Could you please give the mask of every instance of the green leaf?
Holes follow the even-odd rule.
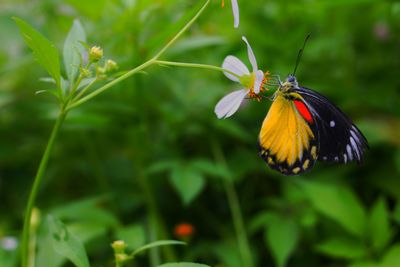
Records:
[[[54,89],[46,89],[44,90],[39,90],[35,92],[35,95],[43,94],[44,93],[48,93],[54,96],[58,99],[61,97],[60,92],[60,90]]]
[[[220,265],[224,266],[235,267],[243,267],[241,257],[238,248],[236,240],[233,238],[234,239],[223,240],[222,242],[214,243],[214,241],[210,247],[210,245],[206,245],[206,249],[210,251],[212,251],[213,255],[218,258],[221,263]]]
[[[374,205],[371,211],[369,222],[369,227],[368,232],[372,243],[372,247],[376,252],[380,252],[387,245],[391,238],[392,234],[390,227],[389,215],[385,200],[383,198],[379,198]]]
[[[299,238],[299,231],[298,227],[292,219],[288,218],[283,218],[277,217],[276,219],[270,222],[266,232],[266,240],[271,250],[271,252],[277,267],[283,267],[287,265],[287,261],[294,250],[298,242]]]
[[[221,165],[222,164],[217,164],[211,161],[204,159],[198,159],[191,162],[191,166],[195,169],[199,170],[202,174],[203,173],[207,175],[228,179],[231,175],[228,169]]]
[[[67,218],[65,219],[77,220],[87,222],[91,222],[101,224],[104,226],[115,226],[119,224],[118,220],[115,215],[98,205],[104,201],[105,197],[96,197],[94,198],[87,198],[78,200],[53,209],[51,213],[55,216],[62,219]]]
[[[179,263],[168,263],[157,266],[160,267],[211,267],[208,265],[201,264],[195,263],[185,262],[181,262]]]
[[[319,182],[302,180],[299,184],[303,189],[307,197],[317,211],[335,221],[350,233],[358,237],[363,237],[366,233],[366,213],[360,201],[354,193],[350,189],[343,185],[331,184]]]
[[[180,165],[172,170],[171,177],[171,182],[175,189],[179,194],[184,204],[187,205],[191,203],[195,198],[201,192],[204,187],[205,183],[203,176],[196,170],[187,166]]]
[[[131,256],[134,256],[141,252],[149,249],[155,247],[170,245],[186,245],[186,243],[181,241],[171,240],[159,240],[145,245],[137,249],[131,253]]]
[[[27,23],[21,19],[16,17],[12,17],[18,26],[26,44],[30,47],[39,63],[41,65],[44,67],[51,77],[53,77],[56,83],[57,87],[60,87],[60,77],[61,79],[59,57],[57,49],[51,42]]]
[[[82,61],[82,57],[86,51],[85,47],[80,42],[86,42],[86,36],[85,32],[83,28],[78,20],[74,20],[74,21],[70,30],[64,43],[63,55],[65,67],[68,79],[70,84],[74,84],[75,79],[81,65]]]
[[[400,244],[396,244],[387,252],[379,266],[380,267],[391,267],[400,266]]]
[[[364,256],[367,252],[367,248],[361,242],[346,238],[339,237],[333,238],[328,240],[317,246],[317,249],[319,252],[332,257],[346,259],[352,259],[350,260],[358,259]]]
[[[59,254],[65,257],[71,261],[75,266],[80,267],[90,267],[87,255],[84,247],[81,241],[75,235],[68,231],[67,227],[59,220],[52,216],[48,216],[48,222],[50,230],[52,245],[55,251]]]

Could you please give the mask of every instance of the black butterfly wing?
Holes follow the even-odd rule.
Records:
[[[368,147],[368,142],[361,132],[343,112],[325,97],[318,93],[308,88],[301,87],[294,90],[303,97],[304,102],[310,110],[317,124],[319,141],[319,147],[318,160],[333,162],[345,163],[353,161],[361,162],[365,151]]]

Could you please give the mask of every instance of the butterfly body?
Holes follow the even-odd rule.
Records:
[[[352,161],[361,162],[365,150],[368,146],[367,141],[359,130],[344,113],[326,98],[313,90],[299,86],[295,77],[291,75],[279,87],[274,96],[274,100],[260,130],[259,139],[259,145],[260,155],[270,167],[286,175],[296,175],[311,169],[317,160],[332,162],[345,163]]]

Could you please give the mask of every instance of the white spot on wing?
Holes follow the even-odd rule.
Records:
[[[331,120],[330,123],[330,127],[333,127],[331,128],[335,127],[335,121]]]
[[[327,157],[325,156],[323,156],[323,160],[327,160]]]
[[[333,159],[337,162],[339,161],[339,158],[337,156]]]
[[[360,141],[355,131],[351,130],[350,131],[351,136],[355,139],[356,142],[360,144]],[[354,126],[351,127],[355,130],[356,130],[354,127]]]
[[[352,146],[354,151],[355,151],[357,159],[359,160],[361,159],[360,157],[360,153],[358,149],[358,147],[353,137],[350,137],[350,141],[351,145]]]
[[[353,154],[351,148],[349,144],[346,145],[347,154],[349,158],[349,161],[352,161],[353,159]]]
[[[347,163],[347,155],[345,154],[343,154],[344,159],[344,163]]]

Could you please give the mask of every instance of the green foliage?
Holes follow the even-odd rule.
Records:
[[[358,237],[364,236],[366,232],[366,216],[365,211],[360,201],[350,189],[343,185],[322,183],[313,181],[309,181],[301,180],[300,185],[316,210],[340,224],[344,229]]]
[[[184,245],[185,243],[180,241],[172,240],[159,240],[145,245],[135,250],[130,254],[133,256],[134,256],[146,250],[148,250],[152,248],[157,247],[169,245]]]
[[[171,182],[174,187],[179,194],[184,204],[189,204],[201,191],[204,187],[205,183],[203,176],[197,171],[189,166],[182,165],[178,165],[172,169],[171,176]]]
[[[319,252],[329,256],[334,257],[351,260],[356,260],[361,258],[365,256],[366,250],[367,250],[363,243],[355,241],[355,240],[347,238],[340,237],[338,238],[333,238],[326,241],[320,244],[316,248]]]
[[[68,78],[69,84],[73,84],[81,66],[82,66],[82,57],[87,49],[81,44],[86,42],[86,35],[84,30],[82,26],[78,20],[75,20],[73,23],[71,28],[64,43],[63,56],[65,67],[66,73]]]
[[[54,80],[57,86],[60,87],[61,82],[60,65],[58,51],[56,47],[49,40],[20,18],[14,17],[14,20],[17,24],[26,43],[32,50],[34,54],[40,65],[44,67],[48,73]]]
[[[295,222],[291,219],[285,218],[281,218],[277,217],[270,221],[266,233],[266,240],[271,250],[271,252],[276,262],[276,266],[281,267],[287,266],[287,263],[291,254],[292,254],[296,247],[299,239],[299,229]]]
[[[370,213],[369,226],[368,231],[371,241],[372,249],[378,252],[382,251],[385,247],[390,241],[390,240],[393,235],[390,224],[390,217],[386,203],[383,198],[379,198],[375,203]]]
[[[77,267],[90,267],[86,252],[82,243],[75,235],[68,231],[67,227],[59,220],[49,215],[48,219],[48,225],[50,229],[50,233],[53,246],[53,249],[59,254],[69,259]]]

